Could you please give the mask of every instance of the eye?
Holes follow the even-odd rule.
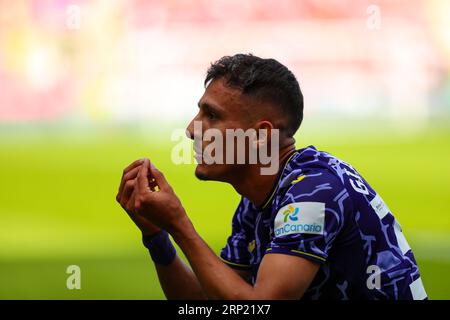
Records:
[[[215,120],[216,118],[216,114],[214,112],[208,111],[206,114],[208,118],[209,119],[211,120]]]

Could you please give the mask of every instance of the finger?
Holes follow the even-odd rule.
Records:
[[[126,205],[134,190],[135,180],[136,179],[130,179],[132,180],[128,180],[125,184],[123,192],[120,198],[120,203]]]
[[[118,195],[117,193],[116,199],[119,199],[123,190],[123,184],[127,181],[125,180],[124,182],[124,178],[130,171],[139,166],[142,164],[144,159],[138,159],[132,163],[123,170],[121,182],[119,186]]]
[[[128,180],[134,179],[136,178],[138,173],[140,169],[140,166],[138,166],[134,168],[128,172],[127,173],[127,174],[122,178],[127,181]]]
[[[160,171],[152,164],[151,165],[150,171],[151,169],[151,175],[154,177],[157,184],[161,190],[170,190],[171,188],[164,176],[164,174]]]
[[[128,181],[136,178],[140,168],[140,166],[138,166],[132,169],[124,175],[121,181],[121,183],[119,187],[118,196],[120,198],[124,190],[124,187],[127,182]]]
[[[124,174],[125,174],[131,170],[139,166],[144,163],[144,158],[140,158],[142,159],[139,159],[135,161],[128,166],[123,170]]]
[[[132,193],[125,206],[127,212],[133,219],[133,215],[135,214],[135,192],[132,192]]]
[[[136,179],[136,187],[138,192],[145,192],[149,191],[149,182],[148,177],[149,165],[149,161],[148,159],[144,159],[144,161],[140,169]]]

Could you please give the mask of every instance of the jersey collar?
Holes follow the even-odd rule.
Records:
[[[298,153],[298,150],[293,150],[295,151],[292,151],[291,155],[287,157],[284,161],[282,165],[282,169],[278,171],[277,177],[270,193],[266,200],[262,203],[264,204],[255,208],[259,211],[263,210],[266,208],[273,198],[277,191],[279,187],[280,179],[282,178],[286,168],[290,161],[294,156],[294,155]]]

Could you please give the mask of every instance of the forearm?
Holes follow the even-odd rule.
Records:
[[[205,296],[199,283],[195,275],[189,267],[179,258],[173,245],[169,238],[168,233],[163,230],[159,230],[158,232],[154,233],[148,231],[144,233],[142,238],[144,246],[148,249],[151,257],[155,265],[160,283],[167,299],[203,299]]]
[[[178,228],[172,232],[172,236],[184,253],[188,260],[201,286],[208,297],[215,299],[229,299],[233,300],[248,299],[258,299],[253,286],[244,281],[240,276],[221,261],[196,232],[192,224],[187,220]]]
[[[168,300],[195,299],[193,300],[202,299],[207,299],[196,276],[190,268],[177,256],[176,256],[173,262],[167,266],[154,263],[155,265],[160,283],[165,295]]]

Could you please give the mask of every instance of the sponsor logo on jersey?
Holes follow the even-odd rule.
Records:
[[[301,175],[299,176],[294,180],[290,183],[293,184],[297,184],[295,183],[302,181],[305,177],[306,179],[306,175]]]
[[[372,207],[381,220],[382,219],[390,212],[390,211],[388,207],[379,194],[376,194],[376,195],[370,203]]]
[[[274,231],[275,237],[293,234],[323,234],[324,230],[325,207],[325,203],[317,202],[299,202],[286,205],[279,210],[276,216],[274,224]]]
[[[256,246],[256,242],[257,241],[253,240],[252,241],[248,243],[248,250],[250,253],[253,252]]]

